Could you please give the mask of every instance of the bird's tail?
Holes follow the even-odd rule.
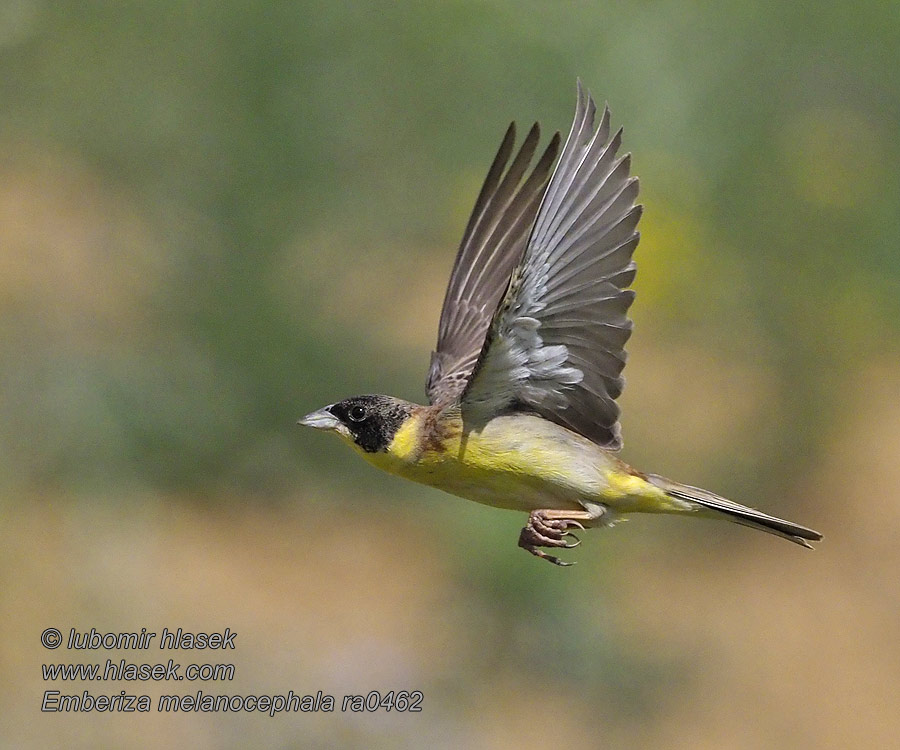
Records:
[[[647,475],[647,480],[673,498],[693,504],[714,512],[710,515],[723,515],[733,522],[757,529],[776,535],[803,546],[812,549],[811,541],[819,541],[823,538],[821,533],[794,523],[774,517],[726,499],[706,490],[674,482],[658,475]]]

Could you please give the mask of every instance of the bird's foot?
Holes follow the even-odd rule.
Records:
[[[548,511],[536,510],[531,512],[527,523],[520,533],[518,545],[532,554],[559,566],[572,566],[574,562],[567,562],[545,552],[540,548],[545,547],[571,549],[578,546],[581,542],[570,529],[575,528],[583,530],[586,528],[579,522],[569,518],[553,518]]]

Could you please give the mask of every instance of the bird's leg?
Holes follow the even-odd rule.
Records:
[[[576,547],[581,541],[569,530],[573,528],[584,530],[587,524],[595,521],[600,515],[587,510],[535,510],[530,513],[528,521],[520,534],[518,545],[532,554],[560,566],[569,566],[574,563],[564,561],[543,551],[540,547],[550,547],[570,549]],[[570,542],[567,538],[575,540]]]

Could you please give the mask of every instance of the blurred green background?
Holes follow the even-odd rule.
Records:
[[[622,748],[888,747],[897,739],[900,681],[900,461],[900,17],[891,4],[714,2],[560,3],[484,1],[430,3],[62,2],[0,2],[0,673],[0,734],[8,747],[519,747],[532,744]],[[820,529],[827,537],[815,554],[735,526],[649,517],[586,536],[571,570],[554,569],[515,548],[521,515],[485,508],[378,474],[331,438],[293,426],[298,416],[352,393],[383,392],[420,401],[443,289],[468,212],[508,121],[568,129],[578,74],[624,127],[645,204],[624,414],[625,460]],[[39,668],[46,661],[103,661],[109,654],[42,650],[38,635],[46,628],[238,630],[237,651],[199,658],[237,664],[231,683],[44,683]],[[45,689],[74,693],[353,693],[419,688],[426,695],[422,714],[39,714]],[[111,656],[155,663],[168,654],[153,651]]]

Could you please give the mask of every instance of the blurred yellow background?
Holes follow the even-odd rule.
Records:
[[[881,2],[762,5],[754,2],[552,3],[471,0],[447,3],[87,3],[10,0],[0,4],[0,695],[0,736],[5,747],[516,748],[533,745],[597,748],[887,748],[900,733],[900,142],[900,17]],[[737,526],[639,517],[612,530],[587,533],[571,570],[554,569],[515,547],[522,518],[379,475],[332,438],[293,425],[306,412],[354,393],[383,392],[420,401],[446,277],[476,192],[509,120],[565,130],[571,121],[577,74],[624,127],[645,204],[623,420],[627,461],[819,529],[826,539],[814,553]],[[234,681],[197,683],[44,682],[41,663],[168,659],[166,652],[47,652],[38,638],[49,627],[107,632],[174,629],[239,632],[234,653],[200,652],[198,661],[235,663]],[[38,710],[47,688],[69,693],[333,694],[422,690],[421,714],[52,714]]]

